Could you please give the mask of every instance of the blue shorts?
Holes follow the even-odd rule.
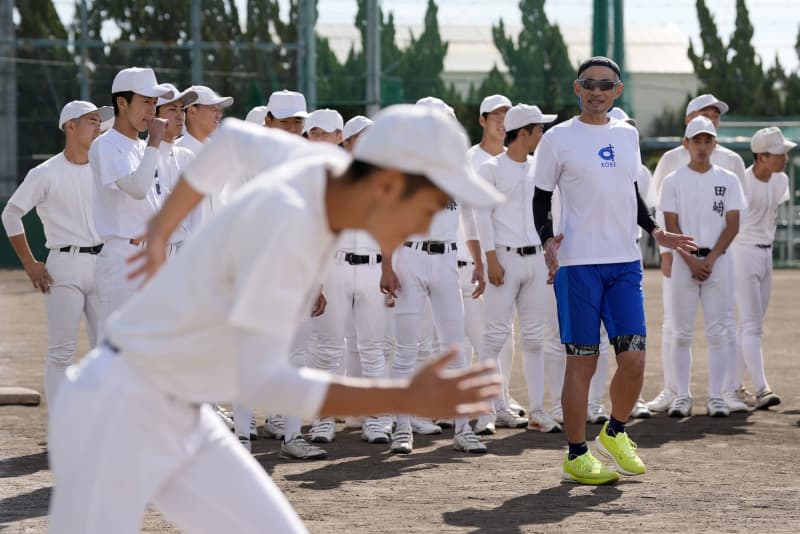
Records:
[[[567,266],[558,268],[554,283],[556,296],[561,339],[569,354],[598,354],[601,320],[617,353],[629,350],[644,350],[646,331],[641,261],[623,263]]]

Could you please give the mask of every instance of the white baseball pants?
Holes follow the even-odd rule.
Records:
[[[739,357],[737,357],[737,370],[735,380],[737,386],[742,384],[745,365],[751,377],[755,390],[759,391],[768,386],[764,369],[764,359],[762,348],[763,324],[770,298],[772,281],[772,249],[753,246],[734,244],[731,249],[734,265],[735,289],[735,298],[738,315]]]
[[[257,462],[250,456],[207,405],[192,405],[170,396],[149,383],[126,364],[124,355],[115,354],[106,347],[99,347],[79,364],[69,368],[50,418],[48,439],[50,464],[55,480],[55,489],[51,501],[49,530],[51,534],[138,534],[147,505],[152,505],[188,534],[231,532],[260,534],[267,527],[273,532],[305,533],[306,529],[286,499]],[[108,424],[120,420],[124,424]]]
[[[529,409],[535,411],[543,409],[544,386],[544,355],[543,351],[545,319],[547,308],[547,270],[542,252],[524,257],[514,252],[498,246],[496,252],[498,261],[503,267],[505,272],[503,285],[497,286],[491,284],[487,285],[485,296],[486,314],[486,325],[480,359],[497,361],[502,348],[510,340],[512,314],[515,304],[519,318],[520,339],[523,356],[523,371],[528,389]],[[504,407],[495,402],[496,411]]]
[[[711,276],[703,282],[692,279],[688,264],[680,257],[676,257],[673,265],[670,283],[674,330],[672,351],[677,387],[676,394],[683,396],[690,396],[691,362],[691,346],[698,303],[702,305],[708,349],[708,398],[721,398],[726,371],[733,360],[733,355],[729,353],[728,342],[728,316],[730,301],[733,297],[729,278],[731,274],[731,254],[723,254],[716,262]]]
[[[95,283],[95,267],[97,256],[73,250],[69,252],[50,250],[46,262],[46,267],[53,280],[49,293],[45,295],[45,301],[48,331],[48,351],[45,366],[45,395],[49,403],[53,403],[59,386],[64,379],[66,368],[74,362],[81,317],[85,316],[90,346],[94,348],[97,343],[98,299]]]

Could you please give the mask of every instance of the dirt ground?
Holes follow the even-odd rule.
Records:
[[[328,448],[331,460],[305,463],[279,460],[277,441],[254,441],[254,455],[288,497],[312,533],[431,532],[498,533],[639,531],[647,532],[800,532],[800,479],[797,472],[800,431],[800,358],[793,350],[800,345],[800,271],[778,271],[775,276],[772,301],[766,325],[765,344],[768,377],[774,390],[782,396],[783,404],[772,410],[739,414],[723,420],[704,416],[706,385],[705,344],[698,319],[694,373],[695,417],[679,420],[661,416],[630,425],[649,472],[643,477],[625,479],[614,487],[582,487],[560,482],[560,461],[565,442],[563,434],[543,434],[504,429],[488,440],[489,454],[474,458],[451,450],[451,431],[433,438],[417,437],[412,456],[390,456],[385,446],[364,444],[356,431],[342,431]],[[40,533],[46,530],[48,500],[52,487],[45,449],[46,405],[33,408],[0,406],[0,531],[11,533]],[[22,271],[0,271],[0,384],[32,387],[41,391],[46,338],[42,297],[33,292]],[[643,396],[651,399],[661,387],[660,342],[661,281],[656,271],[648,271],[645,278],[650,350]],[[153,511],[146,516],[143,532],[179,532]],[[515,398],[525,401],[525,387],[518,368],[511,387]]]

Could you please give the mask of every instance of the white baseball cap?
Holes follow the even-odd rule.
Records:
[[[181,102],[181,107],[185,107],[194,103],[198,99],[198,95],[191,87],[181,92],[173,85],[168,83],[164,83],[163,86],[170,88],[173,93],[171,97],[159,97],[156,106],[158,107],[180,100]]]
[[[687,124],[684,137],[687,139],[691,139],[700,134],[709,134],[716,138],[716,130],[711,120],[702,116],[698,116],[693,119]]]
[[[797,146],[797,144],[786,139],[778,127],[768,127],[759,130],[751,137],[751,150],[754,154],[765,153],[782,155],[787,153]]]
[[[265,125],[265,119],[268,112],[268,106],[256,106],[249,111],[245,119],[245,121],[257,124],[263,126]]]
[[[727,113],[730,107],[724,102],[718,99],[713,94],[704,94],[696,97],[689,102],[687,106],[685,115],[688,116],[694,112],[710,106],[717,107],[721,114]]]
[[[99,112],[101,124],[114,118],[114,112],[112,106],[104,106],[99,108],[93,103],[85,101],[76,100],[68,103],[61,110],[59,121],[59,129],[64,130],[63,125],[70,120],[77,119],[87,114],[94,112]]]
[[[530,124],[545,124],[553,122],[558,116],[554,114],[543,114],[538,106],[523,104],[517,104],[509,109],[506,114],[504,120],[504,127],[506,131],[515,130]]]
[[[476,208],[489,207],[503,201],[505,197],[486,181],[477,175],[467,157],[468,138],[463,127],[441,110],[426,106],[415,106],[402,104],[388,107],[378,113],[373,126],[366,130],[356,145],[353,154],[354,158],[380,167],[399,170],[408,173],[425,175],[430,181],[451,197]]]
[[[283,119],[293,117],[305,118],[308,116],[307,109],[306,100],[303,94],[293,91],[283,90],[274,92],[270,95],[267,107],[269,112],[277,119]]]
[[[172,94],[168,86],[164,84],[158,85],[153,69],[149,68],[130,67],[122,70],[117,73],[112,83],[112,94],[129,91],[147,97],[162,97],[171,98]]]
[[[222,108],[226,108],[232,105],[234,101],[233,97],[225,97],[221,96],[207,86],[197,85],[193,85],[188,89],[194,91],[197,95],[197,99],[189,105],[217,105]]]
[[[498,109],[498,108],[505,107],[512,108],[512,102],[504,95],[495,94],[485,97],[482,101],[480,107],[479,114],[489,113]]]
[[[321,129],[329,133],[343,130],[344,126],[344,122],[342,116],[338,111],[331,109],[320,109],[312,112],[308,115],[305,121],[303,132],[307,132],[316,127]]]
[[[358,134],[367,128],[373,125],[375,123],[370,119],[362,115],[358,115],[353,117],[345,123],[343,131],[343,141],[348,139],[353,136]]]
[[[453,108],[447,104],[442,100],[436,97],[428,96],[419,99],[415,104],[419,106],[424,106],[436,108],[441,110],[445,112],[455,119],[456,116]]]
[[[608,112],[608,116],[612,119],[618,121],[623,121],[635,127],[637,126],[635,119],[632,119],[622,108],[618,107],[614,107]]]

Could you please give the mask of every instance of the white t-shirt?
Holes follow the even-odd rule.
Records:
[[[731,211],[742,210],[745,206],[741,186],[735,174],[715,165],[706,173],[699,173],[690,169],[687,165],[666,176],[661,191],[658,208],[665,213],[677,213],[678,223],[682,232],[693,237],[699,248],[713,248],[727,224],[725,215]]]
[[[92,171],[88,164],[79,165],[69,162],[62,152],[42,163],[29,171],[25,179],[7,202],[19,208],[25,214],[35,207],[42,222],[46,240],[46,248],[55,249],[67,246],[94,246],[103,242],[95,229],[92,208],[93,186]]]
[[[93,141],[89,153],[89,160],[93,176],[94,190],[94,218],[97,232],[103,240],[113,238],[132,239],[144,234],[148,220],[159,211],[164,198],[163,191],[159,194],[155,172],[158,162],[158,149],[147,146],[143,140],[129,138],[112,128]],[[141,164],[150,164],[151,160],[153,168],[153,181],[144,199],[137,200],[118,187],[117,181],[134,173]]]
[[[158,169],[159,185],[162,189],[165,198],[169,196],[175,188],[179,180],[181,172],[195,157],[194,153],[188,149],[181,147],[162,141],[159,147],[159,160]],[[185,240],[190,230],[191,219],[191,215],[185,218],[173,233],[170,239],[170,243],[179,243]]]
[[[592,125],[584,123],[575,117],[551,128],[545,133],[536,150],[533,169],[535,186],[546,191],[553,191],[556,187],[560,188],[562,213],[559,226],[564,237],[557,256],[561,266],[620,263],[640,260],[640,252],[636,245],[638,204],[634,184],[638,177],[640,162],[637,130],[623,121],[611,121],[603,125]]]
[[[471,164],[473,169],[477,172],[481,165],[490,159],[494,157],[483,149],[479,143],[471,147],[467,152],[467,157]],[[465,231],[464,225],[462,220],[459,225],[457,237],[457,244],[458,248],[457,255],[459,261],[473,262],[473,258],[466,244]],[[478,213],[474,210],[474,217],[477,225]],[[485,250],[481,250],[482,256],[485,256]]]
[[[253,401],[253,394],[262,395],[267,409],[276,402],[286,405],[286,398],[275,399],[278,390],[295,396],[292,410],[298,415],[315,415],[327,391],[326,380],[308,370],[292,369],[288,359],[296,327],[307,317],[312,298],[322,281],[337,238],[329,229],[325,201],[328,165],[325,158],[307,158],[264,173],[242,188],[226,206],[143,288],[110,317],[106,329],[107,338],[142,376],[165,392],[189,402],[247,399]],[[263,336],[263,357],[246,360],[237,348],[243,336]],[[280,370],[281,384],[268,381]]]
[[[753,173],[752,165],[746,171],[742,183],[742,187],[747,206],[746,212],[735,240],[735,244],[754,245],[771,245],[775,236],[777,211],[780,204],[789,201],[789,181],[785,172],[773,173],[767,182],[757,179]]]
[[[525,162],[517,162],[508,157],[507,152],[490,159],[481,166],[478,173],[506,197],[506,201],[491,208],[478,211],[477,218],[482,250],[496,250],[497,245],[515,248],[541,244],[533,219],[532,202],[535,188],[533,179],[532,166],[533,159],[530,155]]]

